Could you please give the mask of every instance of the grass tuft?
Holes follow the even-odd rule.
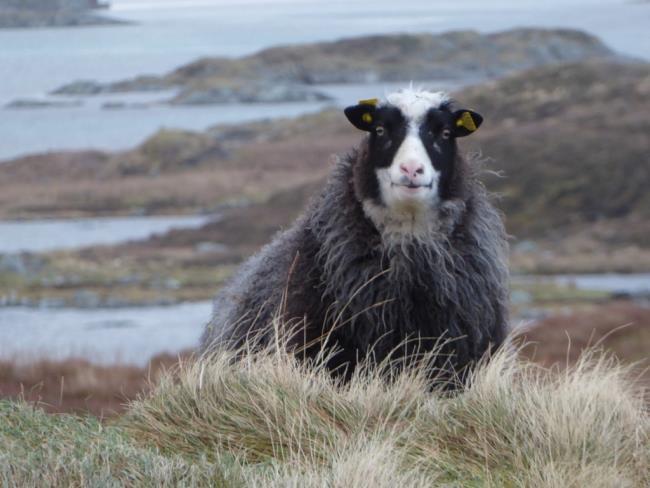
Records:
[[[387,383],[369,369],[356,375],[349,385],[340,386],[321,367],[307,369],[282,352],[255,353],[237,362],[229,352],[183,366],[176,376],[168,376],[151,395],[134,403],[126,420],[126,428],[141,445],[153,446],[164,453],[181,453],[189,459],[214,458],[225,451],[234,454],[244,466],[266,467],[252,476],[259,482],[285,484],[291,479],[299,485],[366,486],[430,485],[434,482],[466,485],[527,486],[637,486],[647,479],[649,422],[641,394],[627,378],[628,370],[606,356],[588,353],[573,367],[560,373],[518,359],[515,350],[504,350],[476,371],[466,392],[453,396],[427,390],[424,371],[412,370]]]
[[[468,389],[455,395],[428,389],[423,370],[416,369],[401,373],[388,382],[370,369],[360,371],[347,385],[339,385],[319,364],[309,369],[285,353],[269,350],[247,354],[237,360],[231,351],[180,363],[175,371],[165,374],[155,389],[131,404],[125,417],[109,425],[65,415],[52,416],[23,403],[0,402],[0,484],[8,486],[90,486],[124,484],[140,486],[360,486],[527,486],[556,487],[647,486],[650,481],[650,424],[642,391],[628,378],[629,370],[605,355],[588,352],[575,365],[561,371],[548,369],[521,359],[513,348],[506,348],[474,372]]]

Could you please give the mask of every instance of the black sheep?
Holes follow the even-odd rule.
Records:
[[[326,366],[348,378],[359,361],[406,357],[416,351],[425,352],[442,343],[441,352],[433,367],[448,373],[460,373],[505,339],[508,328],[508,300],[507,239],[499,212],[490,204],[487,192],[477,178],[477,163],[466,160],[458,152],[456,139],[473,133],[483,121],[481,115],[469,110],[453,110],[445,93],[406,89],[386,96],[386,101],[366,100],[344,110],[352,125],[369,133],[356,150],[338,162],[321,195],[313,200],[301,217],[243,265],[229,284],[216,296],[214,314],[202,337],[202,349],[207,352],[217,347],[241,347],[252,335],[263,341],[272,338],[274,315],[295,326],[289,342],[303,357],[312,358],[323,348],[335,351]]]

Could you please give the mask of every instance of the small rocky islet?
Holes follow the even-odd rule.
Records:
[[[4,0],[0,5],[0,28],[31,28],[54,27],[65,27],[126,24],[127,22],[105,16],[99,13],[108,9],[109,5],[107,1],[93,0]]]

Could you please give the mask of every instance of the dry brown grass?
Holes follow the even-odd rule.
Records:
[[[110,155],[92,152],[65,153],[25,157],[0,166],[0,217],[30,217],[40,216],[121,215],[139,211],[155,214],[174,214],[209,210],[224,202],[245,198],[255,201],[262,201],[279,191],[295,188],[306,183],[322,180],[329,171],[332,154],[352,146],[358,139],[358,134],[348,130],[342,131],[346,123],[340,116],[327,113],[277,123],[280,129],[264,126],[266,137],[243,145],[237,144],[225,154],[197,153],[198,162],[185,166],[179,165],[168,168],[156,153],[152,154],[149,146],[164,135],[156,134],[132,151]],[[205,135],[186,134],[189,147],[196,137],[206,139]],[[123,174],[124,167],[137,166],[139,171]],[[214,145],[220,147],[220,142],[215,140]],[[155,145],[167,147],[159,141]]]
[[[129,415],[118,423],[99,424],[96,419],[47,414],[24,403],[0,402],[0,484],[10,487],[39,486],[173,486],[382,487],[411,486],[599,488],[647,486],[650,476],[648,466],[650,423],[637,390],[626,380],[626,371],[604,357],[587,356],[561,375],[518,359],[506,349],[476,371],[470,388],[452,397],[429,389],[421,371],[411,370],[388,383],[371,371],[356,376],[348,386],[337,385],[321,367],[306,369],[282,352],[261,352],[234,362],[229,353],[182,365],[180,371],[164,376],[158,388],[132,405]]]
[[[138,395],[150,389],[158,380],[163,371],[177,363],[181,356],[159,355],[152,359],[146,368],[131,366],[99,366],[85,360],[73,359],[62,361],[40,361],[23,364],[6,361],[0,362],[0,398],[21,399],[29,403],[36,403],[49,413],[67,413],[90,414],[101,417],[108,417],[123,413],[127,403]]]
[[[347,386],[337,385],[322,367],[306,369],[282,352],[264,352],[233,362],[231,354],[222,354],[183,366],[177,375],[164,377],[157,389],[134,404],[125,422],[128,433],[143,447],[154,447],[166,455],[181,453],[189,459],[222,462],[224,452],[236,456],[247,484],[258,486],[496,486],[583,487],[641,486],[648,478],[648,418],[638,391],[626,381],[626,371],[609,359],[587,355],[561,375],[518,359],[513,351],[506,349],[476,371],[467,390],[450,397],[438,391],[429,392],[424,371],[416,369],[402,374],[388,383],[371,370],[357,374]]]
[[[627,301],[621,301],[595,307],[586,311],[576,311],[561,315],[556,315],[543,320],[526,330],[521,336],[530,343],[521,351],[525,356],[547,367],[554,366],[566,367],[576,364],[582,352],[592,347],[600,347],[626,364],[635,364],[641,381],[650,387],[650,321],[650,308]]]

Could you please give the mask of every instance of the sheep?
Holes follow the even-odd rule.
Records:
[[[508,331],[508,294],[507,241],[500,213],[496,210],[478,177],[479,160],[461,156],[455,139],[472,134],[484,120],[478,113],[467,109],[452,110],[453,102],[446,93],[407,88],[387,95],[384,101],[364,100],[343,111],[353,126],[368,133],[359,146],[338,160],[320,196],[313,199],[295,223],[243,264],[232,280],[215,298],[213,316],[201,339],[203,352],[223,347],[239,348],[253,337],[269,342],[274,334],[273,317],[298,325],[289,342],[303,359],[312,360],[328,349],[327,367],[334,375],[348,380],[360,362],[377,362],[440,349],[431,368],[439,378],[462,377],[477,360],[503,343]]]

